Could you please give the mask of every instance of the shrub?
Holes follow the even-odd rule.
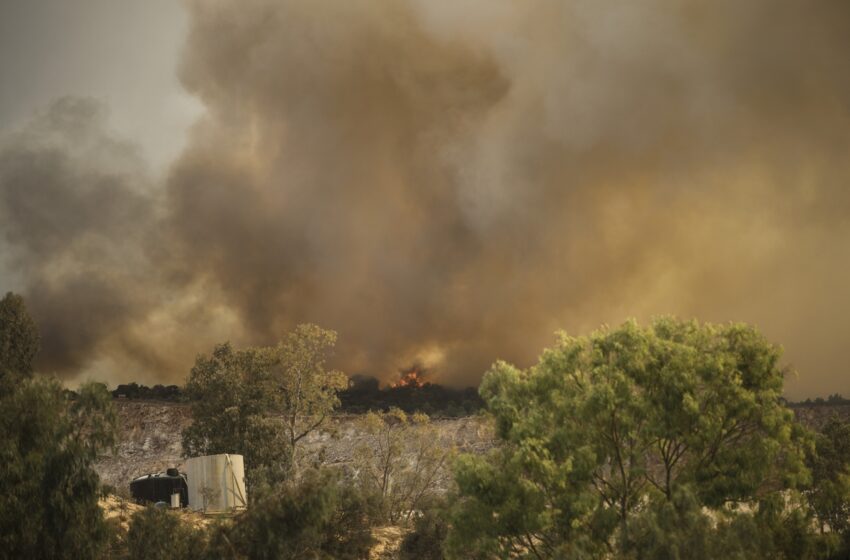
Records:
[[[371,534],[371,522],[374,505],[353,487],[342,484],[338,475],[329,471],[306,471],[300,483],[288,483],[276,487],[257,499],[246,513],[236,518],[231,526],[217,527],[210,539],[208,557],[227,559],[336,559],[340,560],[366,558],[373,541]]]
[[[440,501],[427,508],[415,520],[413,531],[407,534],[401,545],[400,554],[401,560],[443,560],[442,546],[448,532],[448,525],[446,519],[445,503]]]
[[[204,531],[190,526],[181,520],[177,514],[165,509],[150,507],[134,515],[129,527],[126,542],[128,560],[191,560],[202,556],[204,547]]]

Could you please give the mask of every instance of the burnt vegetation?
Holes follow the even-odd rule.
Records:
[[[418,370],[413,369],[401,372],[399,381],[383,387],[375,377],[355,376],[351,378],[348,388],[339,393],[340,411],[357,414],[372,411],[385,411],[396,408],[408,413],[420,412],[436,416],[456,417],[475,414],[483,409],[484,403],[475,387],[454,388],[430,382],[422,372],[415,376],[410,373]]]
[[[475,387],[455,388],[428,381],[422,381],[417,384],[407,383],[382,386],[376,377],[356,375],[350,378],[347,388],[337,393],[341,405],[335,410],[339,413],[360,414],[372,411],[379,412],[396,408],[408,413],[419,412],[438,417],[459,417],[473,415],[482,411],[484,404]],[[133,382],[128,384],[121,384],[111,391],[113,398],[118,399],[175,402],[187,402],[191,399],[183,387],[175,385],[164,385],[158,384],[151,387]]]
[[[151,387],[133,382],[128,384],[119,384],[115,389],[111,391],[113,398],[121,399],[162,401],[173,402],[182,402],[186,400],[185,391],[176,385],[166,385],[157,384]]]

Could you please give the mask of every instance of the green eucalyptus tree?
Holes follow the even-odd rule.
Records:
[[[273,399],[266,386],[270,379],[273,360],[268,350],[253,348],[236,351],[227,343],[215,347],[210,356],[199,356],[191,372],[186,388],[191,404],[193,422],[182,433],[184,455],[189,456],[228,453],[243,454],[248,484],[253,485],[263,482],[273,482],[283,478],[288,468],[288,464],[282,424],[274,415]]]
[[[631,321],[615,329],[604,329],[579,338],[562,334],[556,347],[545,350],[537,365],[525,371],[500,361],[487,373],[480,388],[504,445],[487,457],[464,457],[455,465],[459,496],[447,548],[455,554],[486,558],[515,557],[541,558],[588,557],[625,553],[629,546],[632,520],[651,503],[669,501],[686,489],[701,507],[720,509],[731,503],[754,503],[771,494],[807,481],[804,453],[810,442],[781,400],[784,373],[779,364],[781,352],[754,329],[741,324],[717,325],[662,319],[644,328]]]
[[[274,400],[274,410],[282,416],[290,463],[297,469],[299,443],[308,435],[321,427],[339,404],[337,393],[348,386],[348,378],[344,373],[327,368],[327,363],[337,339],[337,333],[311,324],[300,324],[270,351],[275,364],[267,385],[269,395]]]
[[[336,333],[311,325],[299,325],[275,347],[251,348],[236,351],[228,344],[218,345],[210,356],[198,356],[186,386],[191,403],[193,423],[183,431],[183,447],[185,456],[222,453],[238,453],[244,455],[249,485],[283,481],[296,467],[298,446],[307,435],[321,426],[339,403],[336,393],[347,385],[346,375],[326,368],[326,363],[336,339]]]
[[[0,392],[7,392],[13,390],[15,384],[21,380],[31,377],[33,370],[33,361],[39,350],[40,339],[38,331],[34,322],[27,311],[23,298],[19,295],[9,292],[0,301]]]
[[[114,447],[117,429],[117,417],[105,384],[86,383],[75,393],[68,391],[54,378],[33,377],[33,360],[39,349],[38,332],[20,295],[7,294],[0,302],[0,489],[0,556],[11,558],[66,558],[83,559],[100,557],[111,536],[98,504],[101,488],[99,478],[93,466],[99,455]]]
[[[117,427],[117,418],[108,392],[103,384],[91,383],[83,385],[72,401],[57,380],[37,378],[22,382],[14,392],[0,399],[0,499],[0,550],[10,558],[95,558],[99,555],[110,536],[98,503],[100,492],[100,480],[93,466],[99,455],[114,446]]]

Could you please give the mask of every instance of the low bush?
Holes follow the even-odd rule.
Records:
[[[207,557],[233,560],[250,559],[334,559],[341,560],[366,558],[373,541],[371,533],[374,503],[352,486],[343,484],[337,473],[326,471],[306,471],[299,483],[287,483],[268,491],[253,503],[248,511],[234,520],[232,524],[217,527],[211,535]]]
[[[134,515],[130,523],[126,539],[127,559],[132,560],[190,560],[202,557],[205,545],[205,538],[204,531],[193,527],[181,520],[177,514],[166,509],[151,507]]]
[[[400,560],[444,560],[442,546],[448,532],[448,525],[446,519],[446,504],[441,500],[432,504],[415,519],[413,531],[407,534],[400,547]]]

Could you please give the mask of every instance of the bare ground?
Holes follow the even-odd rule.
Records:
[[[168,467],[182,468],[185,460],[182,454],[181,431],[192,422],[188,405],[161,402],[116,400],[120,426],[119,445],[115,454],[102,456],[96,464],[96,468],[103,482],[113,487],[118,495],[129,496],[129,484],[132,479],[145,474],[164,471]],[[345,466],[351,462],[355,449],[362,443],[365,436],[359,427],[357,415],[340,415],[332,418],[321,431],[315,432],[306,438],[304,458],[309,462],[318,462],[331,466]],[[488,423],[481,417],[435,419],[431,422],[437,427],[441,444],[465,452],[484,453],[495,445],[492,430]]]

